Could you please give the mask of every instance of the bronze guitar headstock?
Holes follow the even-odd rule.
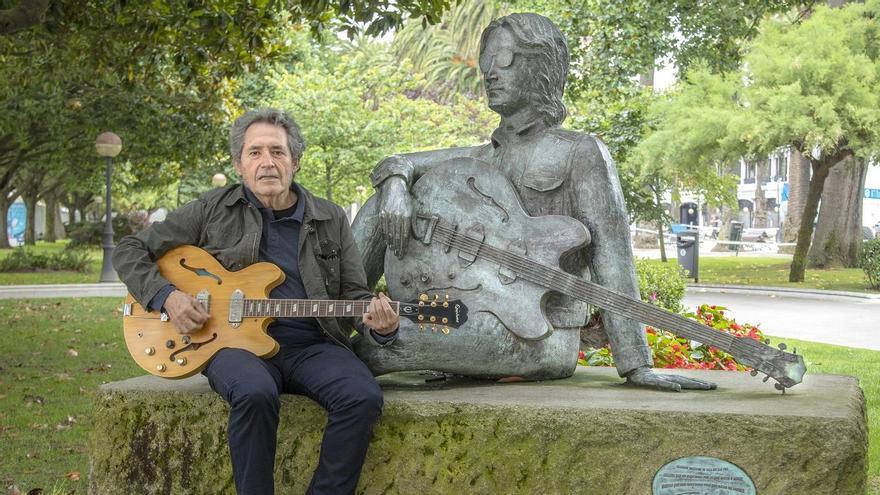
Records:
[[[776,380],[775,388],[784,392],[786,388],[790,388],[802,382],[806,369],[803,356],[797,354],[795,349],[791,353],[785,352],[786,346],[781,343],[775,348],[768,345],[769,341],[763,343],[748,337],[740,337],[734,340],[734,347],[739,347],[745,357],[738,358],[744,364],[753,368],[751,373],[754,377],[760,372],[765,374],[764,382],[772,378]]]

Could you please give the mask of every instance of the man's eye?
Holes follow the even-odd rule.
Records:
[[[275,150],[273,153],[274,156],[284,156],[285,154],[283,150]]]

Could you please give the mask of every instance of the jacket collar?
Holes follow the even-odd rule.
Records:
[[[304,200],[304,205],[305,209],[304,216],[304,223],[314,220],[320,221],[327,220],[332,218],[332,211],[330,210],[329,203],[320,201],[303,186],[301,184],[297,184],[300,195],[300,199]],[[248,203],[248,200],[245,194],[245,189],[243,184],[239,184],[232,189],[224,202],[225,206],[233,206],[239,202]]]

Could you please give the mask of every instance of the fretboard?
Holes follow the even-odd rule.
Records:
[[[317,318],[328,317],[360,317],[365,313],[369,305],[370,300],[356,301],[331,300],[284,299],[244,299],[244,317],[313,317]],[[399,302],[391,302],[392,309],[399,313]]]

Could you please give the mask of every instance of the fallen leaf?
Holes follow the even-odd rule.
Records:
[[[29,459],[35,459],[39,457],[39,454],[36,452],[29,452],[26,454],[26,458]]]
[[[67,373],[57,373],[55,376],[57,380],[62,381],[68,381],[74,379]]]
[[[75,357],[78,356],[78,352],[74,349],[70,348],[67,352],[69,356]]]
[[[69,479],[73,481],[79,481],[80,479],[80,472],[76,471],[70,471],[72,472],[68,472],[65,476]]]

